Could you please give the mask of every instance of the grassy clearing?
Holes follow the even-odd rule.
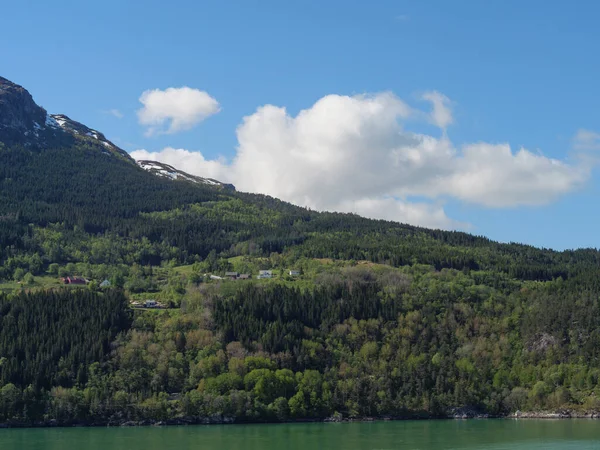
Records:
[[[9,281],[0,283],[0,292],[10,292],[23,289],[27,290],[44,289],[50,289],[62,287],[66,287],[57,277],[53,276],[34,276],[34,282],[30,284],[26,284],[22,282],[13,281]]]

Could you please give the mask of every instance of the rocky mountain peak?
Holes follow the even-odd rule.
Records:
[[[25,88],[12,82],[6,78],[0,77],[0,144],[21,146],[30,149],[42,150],[52,148],[67,149],[83,145],[95,149],[108,156],[115,156],[131,164],[136,163],[128,153],[110,141],[100,132],[72,119],[64,114],[48,114],[46,110],[35,103],[31,95]],[[154,161],[139,161],[137,166],[158,177],[174,180],[207,185],[228,190],[236,190],[233,185],[220,182],[214,179],[195,176],[179,170],[169,165]]]
[[[118,147],[107,139],[103,134],[67,117],[62,114],[48,114],[46,110],[35,103],[30,93],[23,87],[0,76],[0,142],[7,144],[17,144],[32,148],[67,147],[82,141],[97,147],[104,153],[108,155],[118,155],[133,162],[128,153]]]
[[[24,88],[0,76],[0,128],[9,128],[23,132],[34,129],[36,125],[41,126],[45,123],[47,115],[46,111],[35,103],[29,92]]]

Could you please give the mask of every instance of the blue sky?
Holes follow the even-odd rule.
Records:
[[[225,177],[247,190],[265,192],[321,209],[352,210],[375,217],[395,218],[425,225],[462,228],[503,241],[514,241],[554,248],[599,247],[596,226],[600,214],[595,206],[600,187],[594,165],[600,127],[597,45],[600,39],[598,2],[519,1],[319,1],[287,2],[265,1],[154,1],[52,2],[23,0],[2,5],[0,74],[28,88],[38,103],[53,113],[63,113],[105,133],[107,137],[128,151],[141,150],[194,173]],[[171,115],[151,110],[160,131],[150,134],[138,115],[143,91],[185,87],[204,92],[218,103],[218,109],[175,132],[165,134]],[[434,139],[431,159],[410,160],[410,166],[389,170],[389,158],[413,139],[403,132]],[[545,160],[520,159],[497,161],[493,155],[500,147],[473,150],[478,156],[465,156],[465,144],[509,145],[513,156],[523,147]],[[433,103],[423,96],[434,91],[443,96],[437,112],[450,112],[452,118],[440,124],[432,114]],[[480,181],[467,184],[478,168],[497,186],[476,196]],[[580,130],[588,130],[582,145],[588,159],[583,164],[573,141]],[[203,154],[200,161],[186,153],[163,153],[167,147]],[[437,163],[447,151],[456,152],[446,161],[454,169],[447,171]],[[366,131],[354,142],[348,123]],[[401,125],[377,126],[396,114]],[[259,109],[267,104],[286,109],[283,119],[280,110]],[[314,164],[297,164],[295,158],[307,158]],[[556,172],[551,158],[565,166]],[[301,110],[309,111],[302,120],[296,117]],[[393,92],[393,99],[377,94]],[[415,143],[411,151],[425,151]],[[374,108],[381,112],[364,118]],[[438,183],[447,183],[447,193]],[[109,113],[117,109],[121,118]]]

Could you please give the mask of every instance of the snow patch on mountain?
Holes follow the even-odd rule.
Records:
[[[53,115],[48,114],[46,115],[45,126],[53,128],[60,128],[60,124],[57,122],[58,121],[51,116]]]
[[[61,128],[69,133],[83,137],[91,138],[103,145],[104,147],[125,157],[130,158],[129,154],[111,142],[100,132],[71,119],[67,116],[62,114],[53,114],[48,116],[46,122],[47,126]]]
[[[179,170],[167,164],[156,161],[142,160],[137,161],[137,163],[141,168],[157,176],[173,180],[190,182],[196,184],[201,184],[208,185],[220,188],[235,190],[233,185],[220,182],[211,178],[206,178],[193,175],[187,173]]]

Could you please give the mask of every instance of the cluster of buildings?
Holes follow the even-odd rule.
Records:
[[[85,285],[89,284],[90,281],[82,277],[70,276],[66,277],[64,277],[60,278],[61,282],[66,285]],[[106,288],[111,286],[111,282],[108,280],[103,280],[99,285],[100,288]]]
[[[163,304],[155,300],[146,300],[142,302],[139,301],[135,301],[131,302],[131,305],[136,308],[141,308],[160,309],[164,309],[167,307]]]
[[[251,274],[241,274],[237,272],[226,272],[225,274],[225,278],[232,280],[246,280],[251,278]]]
[[[252,274],[233,272],[226,272],[224,277],[214,275],[210,275],[210,279],[220,280],[224,279],[235,280],[247,280],[252,278]],[[257,274],[257,279],[269,279],[273,278],[273,270],[260,270],[258,276]],[[293,277],[300,276],[300,271],[296,270],[289,270],[288,274]]]

